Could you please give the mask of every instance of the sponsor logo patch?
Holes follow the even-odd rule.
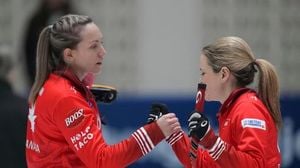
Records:
[[[78,109],[76,110],[69,116],[65,119],[65,123],[68,128],[71,128],[78,125],[84,118],[84,110],[82,109]]]
[[[40,153],[40,149],[39,145],[35,142],[31,140],[26,139],[26,148],[35,152]]]
[[[257,119],[253,118],[246,118],[242,120],[241,123],[243,128],[255,128],[259,129],[266,130],[266,125],[264,120]]]
[[[73,144],[75,149],[78,150],[82,149],[86,144],[93,139],[94,135],[95,134],[91,133],[91,127],[89,126],[88,125],[85,129],[70,137],[70,139]]]

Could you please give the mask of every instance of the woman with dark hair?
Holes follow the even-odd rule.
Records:
[[[40,34],[37,49],[37,71],[34,83],[29,96],[29,101],[30,107],[28,117],[26,148],[26,155],[28,167],[88,167],[92,168],[107,167],[115,168],[120,167],[125,167],[137,160],[148,153],[165,137],[180,130],[180,125],[175,114],[169,114],[157,120],[140,128],[136,131],[127,139],[113,145],[106,144],[102,134],[101,119],[101,115],[98,110],[94,97],[88,88],[91,84],[89,79],[91,74],[97,73],[101,72],[104,56],[106,52],[103,45],[103,37],[102,33],[96,24],[88,16],[76,15],[67,15],[58,19],[55,23],[44,28]]]

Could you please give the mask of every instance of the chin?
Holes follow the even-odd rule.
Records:
[[[91,71],[94,73],[98,73],[97,74],[101,72],[102,70],[102,68],[101,67],[97,67]]]
[[[101,69],[98,69],[93,71],[91,72],[98,75],[101,74],[102,70]]]

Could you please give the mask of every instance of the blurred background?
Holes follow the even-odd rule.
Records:
[[[7,71],[7,63],[1,63],[1,74],[10,86],[14,96],[26,99],[31,85],[34,72],[35,46],[39,31],[58,17],[66,13],[77,13],[91,16],[104,34],[104,44],[107,51],[104,61],[104,67],[102,73],[97,76],[96,83],[111,85],[118,89],[118,99],[110,105],[100,104],[100,109],[107,119],[108,125],[104,127],[105,135],[108,143],[115,143],[128,136],[146,122],[149,107],[152,102],[160,101],[168,104],[170,108],[180,119],[183,127],[186,127],[187,116],[194,106],[194,99],[199,78],[199,57],[201,48],[222,36],[239,36],[248,42],[257,58],[264,58],[271,62],[276,68],[280,77],[281,91],[281,105],[284,122],[284,126],[280,134],[280,144],[282,156],[282,167],[291,168],[300,166],[300,74],[300,13],[300,0],[190,0],[186,1],[178,0],[49,0],[0,0],[0,55],[11,60],[11,68]],[[164,141],[152,153],[129,167],[162,167],[170,168],[181,167],[175,156],[168,145]],[[218,103],[207,103],[205,109],[212,121],[219,107]],[[19,110],[15,115],[23,115],[28,112]],[[3,135],[5,126],[0,126],[2,138],[7,136]],[[1,102],[8,98],[1,92]],[[2,116],[6,116],[6,111],[1,110]],[[8,152],[2,151],[1,156]],[[12,122],[16,121],[11,116]]]

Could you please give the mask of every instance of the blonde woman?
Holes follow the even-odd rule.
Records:
[[[196,167],[200,168],[213,167],[217,168],[221,167],[236,168],[276,168],[280,167],[280,153],[278,147],[278,133],[282,123],[279,101],[279,87],[277,75],[272,64],[263,59],[256,59],[247,43],[242,39],[238,37],[224,37],[215,41],[214,43],[204,47],[200,57],[200,62],[201,82],[206,84],[205,101],[219,101],[222,105],[217,115],[219,123],[219,135],[215,134],[209,123],[208,119],[204,113],[193,112],[188,120],[189,126],[189,136],[196,140],[197,144],[192,147],[197,149],[196,156],[189,158],[190,148],[191,146],[189,137],[181,131],[170,136],[167,140],[171,144],[174,151],[184,167]],[[258,75],[258,90],[256,91],[246,87],[253,82],[256,75]]]

